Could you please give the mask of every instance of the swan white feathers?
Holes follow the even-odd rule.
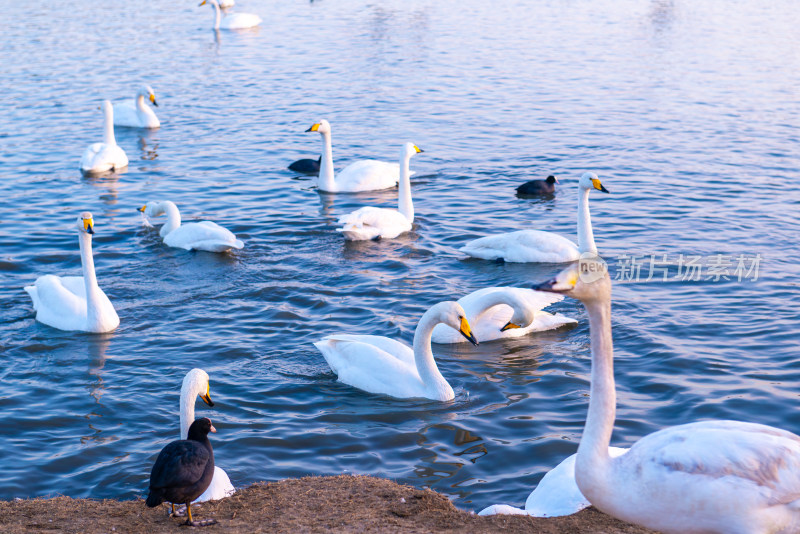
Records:
[[[665,533],[786,534],[800,532],[800,436],[781,429],[759,424],[725,420],[703,421],[666,428],[644,437],[634,444],[626,454],[613,458],[607,452],[614,424],[616,407],[611,326],[611,283],[607,271],[601,270],[603,276],[582,280],[576,264],[534,289],[560,293],[580,300],[586,308],[590,325],[592,367],[588,414],[575,465],[576,482],[582,494],[596,507],[609,515]]]
[[[136,94],[133,101],[120,102],[113,105],[113,125],[140,128],[160,128],[160,122],[154,111],[145,101],[146,99],[155,106],[158,106],[156,99],[155,93],[149,85],[143,85]]]
[[[257,15],[248,13],[229,13],[222,17],[218,0],[203,0],[198,6],[202,6],[208,3],[214,8],[215,16],[215,22],[214,29],[234,30],[251,28],[259,25],[262,21],[261,17]]]
[[[333,372],[337,374],[339,381],[371,393],[384,394],[399,398],[425,398],[442,401],[453,400],[454,394],[453,389],[440,372],[435,362],[431,348],[431,333],[436,324],[443,323],[458,331],[473,343],[477,344],[464,311],[457,302],[440,302],[425,312],[419,322],[414,335],[413,348],[394,340],[380,336],[339,334],[328,336],[314,344],[321,352]]]
[[[458,302],[466,312],[468,321],[472,325],[474,336],[483,342],[503,338],[520,337],[530,333],[554,329],[567,324],[576,324],[577,321],[559,314],[552,314],[542,309],[564,299],[557,295],[525,288],[503,287],[490,287],[475,291],[459,299]],[[458,343],[464,341],[463,337],[442,325],[437,325],[433,330],[432,343]]]
[[[327,120],[323,120],[312,125],[306,132],[319,132],[323,142],[323,150],[317,184],[320,191],[333,193],[338,192],[357,192],[379,190],[393,188],[398,183],[400,176],[400,166],[396,163],[389,163],[372,159],[353,162],[340,171],[334,178],[331,136],[331,127]]]
[[[82,212],[77,221],[83,276],[60,277],[53,275],[45,275],[37,278],[34,285],[24,287],[25,291],[31,296],[38,321],[61,330],[100,333],[112,331],[119,325],[120,321],[114,307],[97,282],[92,252],[92,234],[94,234],[94,221],[90,212]]]
[[[578,245],[566,238],[554,233],[536,230],[523,230],[480,238],[467,243],[459,250],[470,256],[483,259],[492,260],[502,259],[508,262],[528,262],[559,263],[577,261],[583,252],[597,253],[592,230],[588,203],[589,193],[592,189],[608,193],[607,189],[603,186],[596,174],[586,171],[579,181],[578,215],[577,219]]]
[[[177,207],[172,201],[150,201],[137,210],[149,217],[154,217],[165,214],[167,215],[167,221],[161,228],[159,233],[166,245],[187,250],[200,250],[212,252],[225,252],[233,248],[241,249],[244,245],[232,232],[211,221],[181,224],[181,217]]]
[[[104,100],[101,107],[104,114],[104,135],[103,142],[99,143],[94,143],[87,148],[82,157],[80,163],[80,170],[86,173],[97,173],[122,169],[128,165],[128,159],[123,149],[116,144],[114,132],[113,115],[113,108],[110,100]]]
[[[380,238],[391,239],[411,230],[414,217],[414,210],[411,196],[409,162],[412,156],[423,151],[411,142],[402,144],[400,155],[400,165],[401,173],[398,197],[398,210],[368,206],[340,217],[338,221],[344,227],[337,229],[348,240],[367,240]]]

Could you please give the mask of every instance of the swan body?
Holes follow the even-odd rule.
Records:
[[[400,162],[401,174],[397,210],[385,208],[369,207],[364,207],[349,214],[344,215],[337,221],[344,226],[336,230],[342,233],[347,240],[367,240],[380,238],[391,239],[411,230],[414,217],[413,203],[411,197],[409,163],[412,156],[423,151],[412,143],[405,143],[401,148]]]
[[[342,169],[339,174],[334,177],[331,137],[331,127],[327,120],[324,119],[308,128],[307,132],[319,132],[323,142],[323,147],[317,185],[319,190],[325,192],[358,192],[380,190],[395,187],[400,178],[400,166],[396,163],[389,163],[376,160],[359,160]]]
[[[209,375],[201,369],[195,368],[188,372],[183,379],[180,398],[180,418],[181,434],[180,439],[187,439],[189,426],[194,421],[195,413],[195,401],[198,396],[210,407],[215,406],[210,397]],[[213,477],[209,486],[194,502],[204,502],[210,500],[217,500],[231,495],[236,492],[226,472],[215,464]]]
[[[261,17],[255,14],[243,13],[230,13],[222,17],[218,0],[203,0],[200,5],[201,6],[207,3],[211,4],[215,12],[215,22],[214,29],[234,30],[251,28],[259,25],[262,21]]]
[[[116,144],[113,126],[113,108],[110,101],[106,100],[102,103],[102,109],[104,113],[104,138],[102,143],[94,143],[87,148],[82,157],[80,163],[80,170],[86,173],[96,173],[115,170],[123,168],[128,165],[128,159],[123,149]]]
[[[83,212],[77,221],[83,276],[60,277],[53,275],[45,275],[38,278],[33,286],[24,287],[25,291],[31,296],[38,321],[61,330],[100,333],[113,331],[119,325],[120,321],[114,307],[97,282],[91,246],[94,223],[91,213]]]
[[[760,424],[726,420],[710,420],[670,427],[645,436],[633,445],[626,454],[612,458],[607,451],[613,429],[616,407],[611,326],[611,282],[606,270],[600,279],[583,281],[575,264],[536,289],[561,293],[581,300],[587,311],[590,324],[592,363],[589,410],[575,465],[576,482],[582,494],[596,507],[609,515],[665,533],[785,534],[800,532],[800,436],[784,430]]]
[[[181,218],[177,206],[171,201],[151,201],[138,209],[150,218],[164,214],[167,214],[167,222],[160,228],[160,235],[166,245],[187,250],[200,250],[212,252],[225,252],[233,248],[241,249],[244,245],[233,233],[213,222],[205,221],[194,223],[181,224]]]
[[[588,172],[583,174],[579,182],[578,223],[578,245],[568,239],[554,233],[535,230],[524,230],[480,238],[468,243],[459,250],[470,256],[483,259],[494,260],[501,259],[508,262],[526,262],[559,263],[577,261],[582,253],[589,252],[597,255],[591,224],[588,205],[589,192],[594,189],[608,193],[595,173]]]
[[[483,342],[503,338],[519,337],[535,332],[554,329],[567,324],[577,324],[575,320],[559,314],[555,315],[541,310],[545,307],[560,301],[559,295],[524,288],[504,287],[491,287],[478,290],[463,297],[457,301],[462,307],[477,339]],[[464,341],[463,337],[442,325],[438,325],[433,329],[432,343],[459,343]]]
[[[160,128],[160,122],[152,108],[145,103],[145,99],[149,100],[154,106],[158,106],[154,92],[150,86],[144,85],[138,91],[133,101],[127,101],[114,104],[113,109],[113,125],[140,128]]]
[[[431,349],[431,333],[436,324],[443,323],[457,330],[474,344],[478,344],[471,332],[464,310],[455,302],[441,302],[427,310],[420,320],[415,331],[413,348],[402,343],[382,336],[338,334],[326,337],[314,344],[324,356],[332,371],[338,375],[339,381],[371,393],[384,394],[399,398],[425,398],[442,401],[453,400],[454,394],[453,389],[438,370]]]

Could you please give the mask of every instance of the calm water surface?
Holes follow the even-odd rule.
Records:
[[[211,10],[191,2],[143,3],[54,1],[45,4],[8,2],[0,53],[0,299],[0,429],[0,498],[51,495],[131,498],[144,495],[150,467],[159,449],[178,435],[178,395],[183,374],[195,366],[209,372],[215,409],[197,407],[216,422],[215,457],[236,485],[310,474],[366,473],[437,489],[468,510],[499,502],[519,505],[548,469],[576,450],[588,404],[589,340],[585,312],[574,300],[554,307],[581,320],[578,326],[523,339],[434,349],[441,371],[457,391],[454,402],[402,401],[361,392],[338,382],[312,343],[330,332],[374,333],[411,341],[418,317],[431,305],[489,285],[527,286],[553,275],[558,266],[503,264],[465,259],[457,247],[481,235],[525,228],[548,229],[575,238],[576,180],[584,170],[596,171],[613,194],[592,196],[592,215],[599,248],[618,275],[630,256],[667,255],[674,269],[680,255],[761,257],[757,280],[626,282],[615,285],[614,326],[619,412],[612,443],[623,447],[664,426],[707,418],[747,419],[800,432],[798,346],[798,121],[800,82],[800,11],[794,2],[673,1],[401,2],[239,0],[237,10],[259,13],[265,20],[258,30],[214,35]],[[426,151],[412,160],[415,231],[391,241],[348,244],[334,231],[336,217],[366,204],[394,205],[395,191],[335,196],[317,193],[312,182],[285,169],[292,160],[319,155],[320,136],[302,132],[323,117],[332,123],[336,167],[365,156],[395,161],[401,141],[412,140]],[[24,286],[46,272],[77,276],[81,270],[74,219],[84,209],[95,215],[94,253],[100,283],[121,315],[121,327],[107,336],[62,332],[36,322]],[[126,172],[84,179],[76,169],[84,148],[101,138],[100,100],[125,98],[144,81],[156,90],[162,127],[152,133],[118,127],[117,139],[132,161]],[[166,248],[134,209],[151,199],[175,200],[186,220],[211,219],[229,228],[245,241],[245,249],[225,256]],[[525,179],[561,175],[562,186],[553,200],[516,199],[513,189]]]

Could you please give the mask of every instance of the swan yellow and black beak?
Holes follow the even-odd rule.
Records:
[[[460,319],[460,327],[459,332],[469,341],[474,345],[479,345],[478,340],[474,336],[471,331],[470,326],[466,318],[462,316]]]
[[[516,324],[509,321],[499,330],[503,332],[507,330],[521,328],[521,326]]]
[[[309,128],[304,132],[316,132],[319,130],[320,124],[321,123],[315,123]]]
[[[543,283],[537,284],[532,286],[533,290],[557,293],[563,293],[568,292],[575,288],[576,285],[579,278],[579,269],[577,265],[566,268],[553,278]]]
[[[158,104],[157,104],[155,95],[152,92],[149,97],[149,99],[153,105],[158,107]]]
[[[93,229],[93,218],[89,217],[90,218],[84,218],[83,221],[84,230],[89,234],[93,234],[95,233]]]
[[[425,151],[414,145],[413,148],[415,149],[416,153],[422,153]]]
[[[200,397],[209,407],[213,407],[215,405],[214,404],[210,397],[210,386],[208,386],[205,395],[201,394]]]
[[[596,178],[592,178],[592,182],[595,189],[605,193],[610,193],[602,184],[600,180]]]
[[[198,7],[202,6],[206,4],[206,0],[203,0],[198,6]]]
[[[137,208],[137,211],[144,213],[146,209],[146,207],[148,206],[144,205],[139,208]]]

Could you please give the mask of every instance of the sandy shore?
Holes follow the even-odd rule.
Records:
[[[168,517],[166,505],[149,510],[141,499],[128,501],[80,499],[62,497],[7,501],[0,501],[0,532],[7,534],[38,532],[93,533],[169,533],[189,531],[239,533],[270,532],[401,532],[405,533],[454,532],[486,533],[490,532],[555,534],[562,533],[644,534],[651,531],[616,520],[592,508],[571,516],[560,518],[533,518],[525,516],[504,516],[482,517],[456,509],[446,497],[429,490],[422,490],[383,479],[364,476],[337,476],[290,479],[272,483],[258,483],[239,491],[232,497],[193,508],[194,519],[216,519],[218,524],[200,528],[178,527],[185,519]]]

